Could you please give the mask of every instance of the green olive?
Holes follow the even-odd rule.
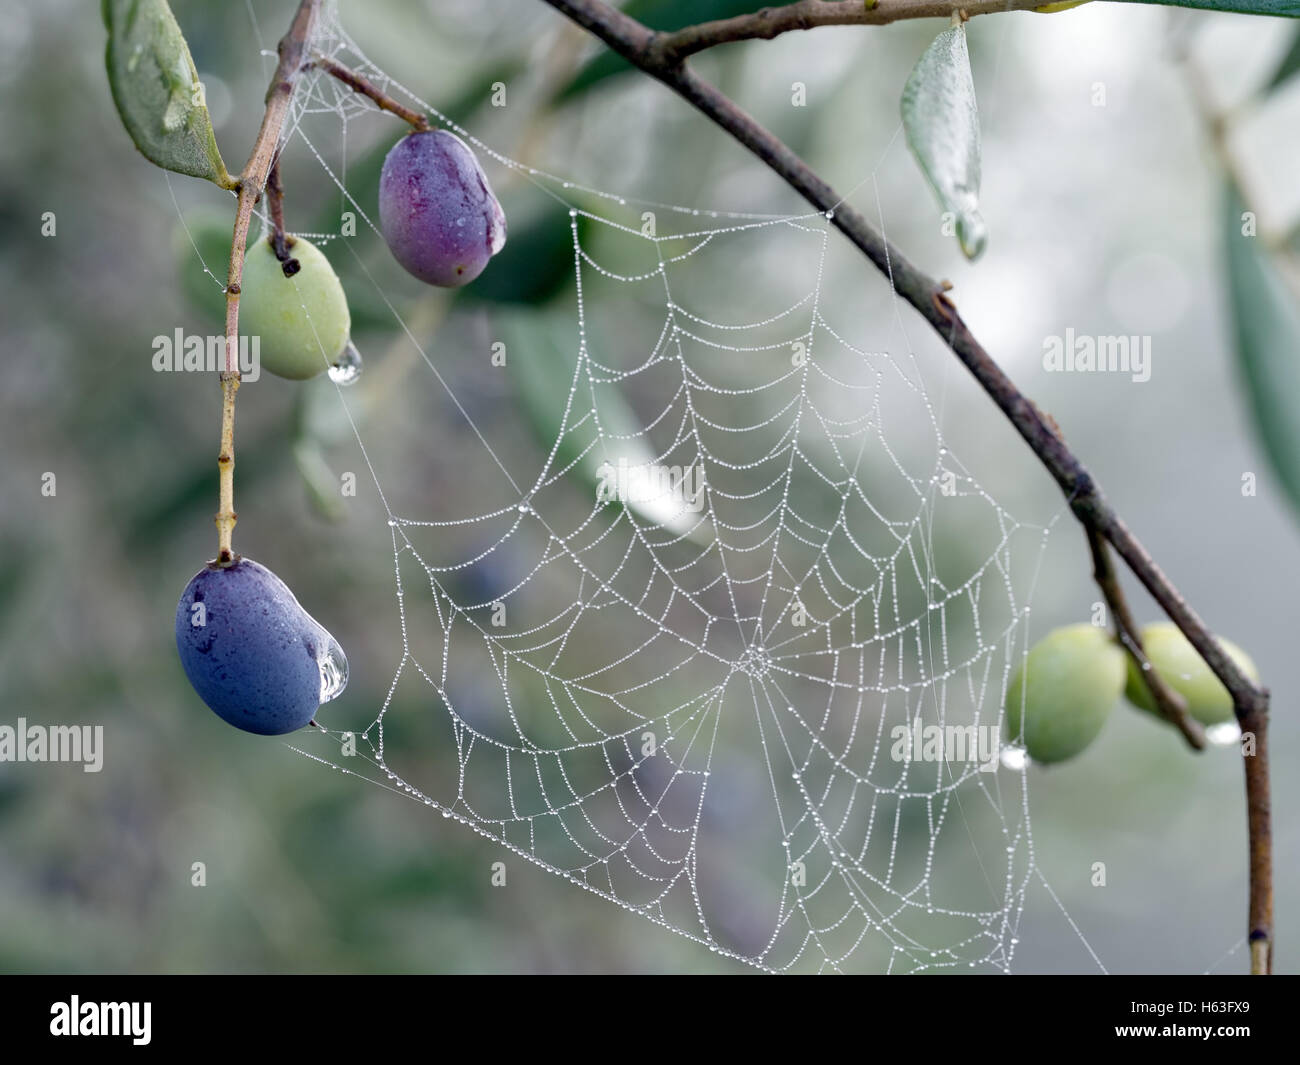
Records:
[[[1097,737],[1118,700],[1125,681],[1124,652],[1105,630],[1087,623],[1055,629],[1029,650],[1028,656],[1010,685],[1007,696],[1007,733],[1009,741],[1022,743],[1031,758],[1041,763],[1061,762],[1078,754]]]
[[[294,237],[288,251],[301,267],[293,276],[287,278],[269,240],[257,240],[248,247],[242,280],[239,310],[241,335],[258,338],[261,367],[279,376],[296,380],[310,379],[336,362],[349,341],[351,317],[341,283],[323,253],[304,237]]]
[[[1185,698],[1189,715],[1207,726],[1232,720],[1234,713],[1231,696],[1179,629],[1172,622],[1160,622],[1145,627],[1141,633],[1144,650],[1150,663],[1170,687]],[[1156,714],[1156,706],[1138,667],[1130,659],[1125,694],[1129,701],[1140,708]],[[1244,651],[1226,639],[1218,638],[1224,650],[1251,679],[1257,681],[1259,677],[1255,664]]]

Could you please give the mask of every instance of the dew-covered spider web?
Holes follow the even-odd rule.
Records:
[[[825,214],[740,214],[655,203],[603,192],[510,159],[443,116],[368,60],[330,12],[315,46],[471,142],[494,181],[516,180],[567,221],[574,251],[562,312],[491,312],[507,360],[528,361],[532,378],[511,377],[520,402],[549,405],[525,476],[480,430],[453,355],[425,342],[385,296],[396,336],[406,335],[419,356],[409,386],[446,391],[479,460],[448,473],[473,491],[401,496],[369,441],[383,426],[356,427],[353,391],[337,390],[385,512],[392,547],[396,621],[392,684],[350,756],[326,706],[320,731],[294,738],[301,753],[422,802],[574,885],[719,953],[768,971],[1010,971],[1028,892],[1037,887],[1056,899],[1036,868],[1024,760],[1002,741],[1004,692],[1025,654],[1030,598],[1051,527],[1017,521],[949,450],[907,333],[916,327],[896,304],[887,321],[867,321],[853,302],[828,302],[824,265],[836,232]],[[310,233],[338,263],[377,235],[374,204],[351,194],[346,176],[304,120],[397,123],[330,78],[310,73],[298,93],[282,147],[313,156],[361,223],[355,241]],[[445,754],[437,773],[408,754],[415,742]],[[884,284],[862,263],[862,286]]]

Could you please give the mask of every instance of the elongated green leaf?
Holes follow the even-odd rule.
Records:
[[[1229,187],[1224,198],[1223,217],[1226,261],[1238,359],[1264,451],[1298,513],[1300,509],[1300,304],[1270,261],[1258,237],[1242,235],[1244,206],[1236,189]]]
[[[953,26],[939,34],[914,67],[905,84],[900,103],[907,142],[944,209],[952,215],[963,254],[973,261],[984,251],[988,231],[978,207],[981,152],[978,113],[964,25]]]
[[[618,470],[645,470],[657,463],[657,458],[633,410],[607,385],[602,385],[594,410],[589,380],[577,363],[576,337],[571,314],[560,311],[502,309],[492,318],[506,345],[507,365],[516,383],[518,399],[543,448],[555,450],[547,471],[548,478],[564,471],[591,490],[593,501],[602,497],[601,492],[613,484]],[[701,525],[703,490],[698,484],[686,486],[686,490],[641,499],[630,493],[626,505],[641,521],[705,545],[711,541],[707,528]],[[611,499],[606,506],[624,505]]]
[[[201,86],[188,46],[166,0],[103,0],[102,11],[108,34],[106,65],[113,98],[121,119],[137,148],[152,162],[165,169],[206,179],[228,189],[233,183],[218,150],[210,117],[202,96]]]
[[[1120,0],[1120,2],[1139,3],[1151,5],[1184,7],[1193,9],[1296,18],[1300,16],[1300,0]]]
[[[339,522],[346,516],[347,510],[339,490],[340,480],[331,467],[322,449],[312,441],[300,440],[293,445],[294,458],[314,512],[326,521]]]
[[[1272,78],[1269,87],[1275,88],[1300,72],[1300,27],[1296,28],[1292,38],[1291,47],[1281,61]]]

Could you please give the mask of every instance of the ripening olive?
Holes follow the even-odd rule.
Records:
[[[405,137],[390,150],[381,169],[378,204],[381,231],[396,260],[415,277],[435,286],[459,287],[475,279],[506,242],[505,216],[474,153],[460,138],[444,130],[415,132]]]

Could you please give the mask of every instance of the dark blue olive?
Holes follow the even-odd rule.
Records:
[[[176,641],[183,669],[198,695],[221,719],[243,730],[262,735],[281,735],[309,725],[320,705],[339,695],[347,685],[348,667],[342,649],[329,632],[304,610],[288,587],[266,567],[242,556],[225,568],[211,562],[192,578],[180,597],[175,616]]]

